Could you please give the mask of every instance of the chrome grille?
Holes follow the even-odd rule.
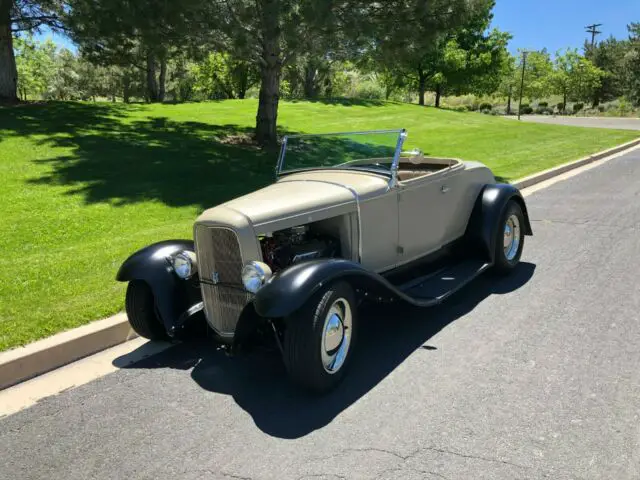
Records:
[[[195,239],[197,254],[199,276],[202,281],[208,283],[201,283],[201,288],[207,320],[211,327],[219,334],[223,336],[232,336],[241,313],[250,300],[252,295],[245,291],[242,284],[241,275],[243,264],[239,241],[234,231],[223,227],[209,227],[205,225],[197,225],[195,231]]]

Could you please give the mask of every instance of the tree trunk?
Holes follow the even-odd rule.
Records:
[[[159,101],[159,96],[158,85],[156,77],[156,71],[157,63],[155,57],[153,53],[148,53],[146,62],[147,64],[146,70],[147,90],[147,97],[149,102],[153,103]]]
[[[390,97],[393,92],[393,86],[388,84],[385,87],[385,100],[387,100],[388,101]]]
[[[508,115],[512,114],[511,113],[511,107],[512,95],[512,91],[513,87],[511,85],[509,89],[507,104],[506,113]]]
[[[261,84],[259,96],[259,103],[256,121],[256,139],[260,145],[273,146],[277,144],[277,135],[276,131],[279,97],[280,79],[282,64],[280,45],[281,35],[279,27],[279,0],[261,0],[261,26],[263,41],[261,64]]]
[[[563,93],[563,114],[566,114],[567,100],[567,94],[566,89]]]
[[[130,101],[130,91],[131,81],[129,75],[125,72],[123,79],[123,102],[128,104]]]
[[[327,78],[325,85],[325,90],[324,94],[326,98],[330,98],[330,100],[333,96],[333,85],[331,80],[331,76],[330,74]]]
[[[165,98],[166,87],[166,83],[167,63],[166,56],[163,56],[161,60],[160,69],[159,79],[159,83],[158,98],[159,102],[164,102]]]
[[[307,99],[312,99],[317,97],[316,79],[317,75],[317,69],[314,60],[309,60],[305,66],[304,75],[304,97]]]
[[[425,104],[426,82],[426,76],[425,74],[422,70],[418,70],[419,86],[419,105],[424,106]]]
[[[435,106],[436,108],[440,108],[440,103],[442,91],[441,93],[441,85],[437,84],[439,85],[436,85],[435,98]]]
[[[263,67],[261,73],[261,86],[259,96],[259,105],[257,114],[256,133],[256,138],[261,145],[275,145],[277,142],[276,128],[279,99],[280,69],[279,65],[275,66],[272,65],[267,67]]]
[[[249,65],[244,65],[244,64],[238,67],[237,95],[239,99],[244,99],[246,95],[246,91],[248,90],[249,76]]]
[[[17,72],[12,40],[10,11],[13,4],[13,0],[0,0],[0,103],[14,103],[18,101],[17,92]]]

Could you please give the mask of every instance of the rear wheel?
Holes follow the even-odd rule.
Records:
[[[164,327],[157,315],[155,309],[155,302],[153,294],[149,286],[146,282],[139,280],[132,280],[128,284],[125,303],[125,307],[129,322],[134,331],[141,336],[153,340],[166,340],[168,336]]]
[[[525,222],[523,213],[519,204],[512,199],[507,205],[499,227],[496,233],[494,259],[495,257],[495,264],[494,269],[499,273],[508,273],[514,269],[518,264],[524,247],[524,228]]]
[[[302,308],[286,319],[286,327],[283,347],[285,364],[292,379],[304,388],[320,393],[326,392],[334,388],[343,378],[351,358],[351,352],[353,347],[356,322],[356,307],[355,294],[351,286],[345,282],[337,282],[326,287],[314,295]]]

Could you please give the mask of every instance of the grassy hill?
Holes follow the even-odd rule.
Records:
[[[77,103],[60,103],[0,109],[0,197],[2,201],[0,231],[0,349],[7,349],[122,310],[124,286],[113,281],[120,263],[137,248],[162,239],[191,236],[192,221],[201,210],[271,182],[277,153],[258,149],[249,140],[257,105],[253,100],[178,105],[137,105]],[[499,175],[510,180],[633,139],[637,132],[587,129],[525,123],[477,114],[442,111],[410,105],[372,102],[334,103],[283,102],[278,123],[285,132],[322,132],[396,128],[408,128],[407,150],[417,146],[429,154],[484,161]]]

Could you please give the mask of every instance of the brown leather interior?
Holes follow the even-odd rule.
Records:
[[[398,170],[398,180],[402,182],[428,175],[447,168],[450,165],[437,163],[420,163],[400,162]]]
[[[435,172],[438,170],[430,169],[423,169],[419,170],[398,170],[398,181],[405,181],[409,180],[430,174]]]

